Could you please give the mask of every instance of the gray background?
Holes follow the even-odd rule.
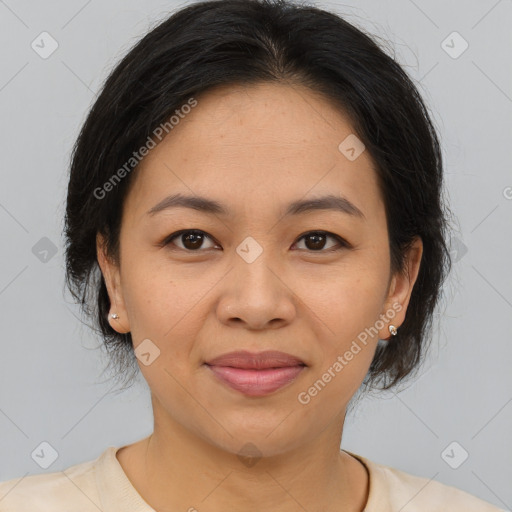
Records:
[[[510,321],[512,314],[512,188],[511,153],[512,83],[510,60],[512,33],[512,4],[510,0],[454,1],[361,1],[316,3],[346,15],[349,21],[389,41],[392,52],[418,84],[428,104],[442,139],[449,199],[460,224],[452,245],[456,263],[446,288],[446,307],[441,311],[430,358],[416,382],[399,394],[393,393],[364,401],[347,421],[342,447],[378,462],[461,488],[504,509],[512,508],[512,380],[510,368],[512,345]],[[71,146],[100,85],[119,58],[158,20],[186,2],[127,0],[93,1],[75,0],[44,2],[17,0],[0,1],[0,67],[1,151],[0,226],[2,235],[0,277],[0,315],[3,330],[0,363],[0,480],[64,469],[70,465],[97,457],[108,446],[130,443],[150,434],[153,425],[148,389],[141,377],[138,384],[123,393],[114,393],[108,377],[100,374],[107,361],[92,333],[77,320],[78,311],[64,291],[62,232],[67,168]],[[42,59],[30,46],[43,30],[49,32],[60,46],[48,59]],[[441,453],[455,440],[470,456],[457,470],[447,464]],[[441,43],[455,30],[470,44],[467,50],[455,59],[447,53]],[[46,440],[59,456],[46,470],[38,465],[30,455]],[[447,39],[454,53],[462,48],[460,39]],[[461,448],[455,447],[451,460],[460,458]]]

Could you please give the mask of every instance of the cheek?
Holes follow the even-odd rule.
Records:
[[[196,315],[201,311],[197,306],[203,294],[199,286],[193,286],[196,281],[180,276],[181,272],[172,271],[171,265],[163,265],[155,259],[142,255],[133,258],[137,263],[130,266],[130,260],[125,258],[127,272],[123,278],[124,298],[130,321],[132,336],[136,344],[146,338],[154,340],[158,347],[172,358],[184,353],[183,345],[187,340],[194,339],[194,334],[200,324]]]
[[[332,379],[333,384],[329,386],[333,393],[349,397],[351,393],[356,391],[365,375],[373,358],[378,340],[378,328],[375,323],[379,321],[384,301],[388,276],[385,269],[386,262],[379,264],[361,259],[361,263],[347,268],[345,273],[341,273],[338,278],[324,283],[322,293],[317,296],[316,306],[310,303],[316,314],[322,321],[323,336],[317,332],[318,339],[322,341],[322,362],[315,377],[329,381],[330,376],[324,374],[329,370],[337,376]]]
[[[365,286],[361,280],[357,289],[330,288],[325,292],[332,299],[324,312],[318,315],[329,329],[322,328],[324,337],[317,333],[317,339],[321,353],[318,363],[302,390],[312,402],[304,410],[315,416],[317,421],[322,424],[329,422],[338,409],[345,406],[360,386],[367,372],[375,353],[378,337],[372,327],[378,319],[382,305],[373,285],[368,281]]]
[[[311,286],[308,288],[306,297],[315,305],[315,312],[322,318],[326,318],[326,323],[334,333],[341,336],[345,339],[349,336],[357,335],[357,331],[363,329],[377,320],[382,308],[385,298],[388,276],[384,264],[378,263],[371,258],[362,259],[342,269],[328,281],[324,281],[320,290],[313,294]]]

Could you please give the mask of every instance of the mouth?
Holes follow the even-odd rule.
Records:
[[[204,364],[220,382],[229,387],[248,396],[258,397],[267,395],[280,389],[293,382],[307,366],[302,360],[297,357],[283,352],[271,351],[252,353],[245,351],[239,351],[222,355],[208,361]]]

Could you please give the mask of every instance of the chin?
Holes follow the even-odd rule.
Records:
[[[233,423],[221,422],[225,429],[221,427],[217,430],[204,437],[208,443],[228,453],[242,457],[252,457],[256,458],[277,456],[298,449],[309,440],[301,438],[302,432],[290,431],[289,428],[296,425],[296,420],[292,422],[284,421],[285,415],[277,421],[270,424],[266,422],[259,423],[255,421],[250,425],[246,423],[237,425]],[[288,428],[285,427],[288,422]]]

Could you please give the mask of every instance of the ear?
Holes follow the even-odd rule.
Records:
[[[420,237],[416,237],[407,254],[406,261],[405,272],[394,274],[391,281],[384,309],[381,316],[385,321],[385,325],[379,332],[379,338],[385,340],[391,338],[392,336],[389,330],[389,325],[393,325],[398,329],[405,319],[407,309],[415,282],[418,276],[423,252],[423,244]],[[394,316],[390,315],[390,312],[395,312]]]
[[[109,313],[108,320],[112,328],[119,333],[125,333],[130,332],[130,326],[128,316],[126,310],[122,292],[122,287],[120,275],[120,271],[118,265],[109,258],[106,251],[104,238],[98,233],[96,238],[97,256],[98,261],[107,289],[111,306]],[[112,318],[111,314],[118,314],[118,318]]]

